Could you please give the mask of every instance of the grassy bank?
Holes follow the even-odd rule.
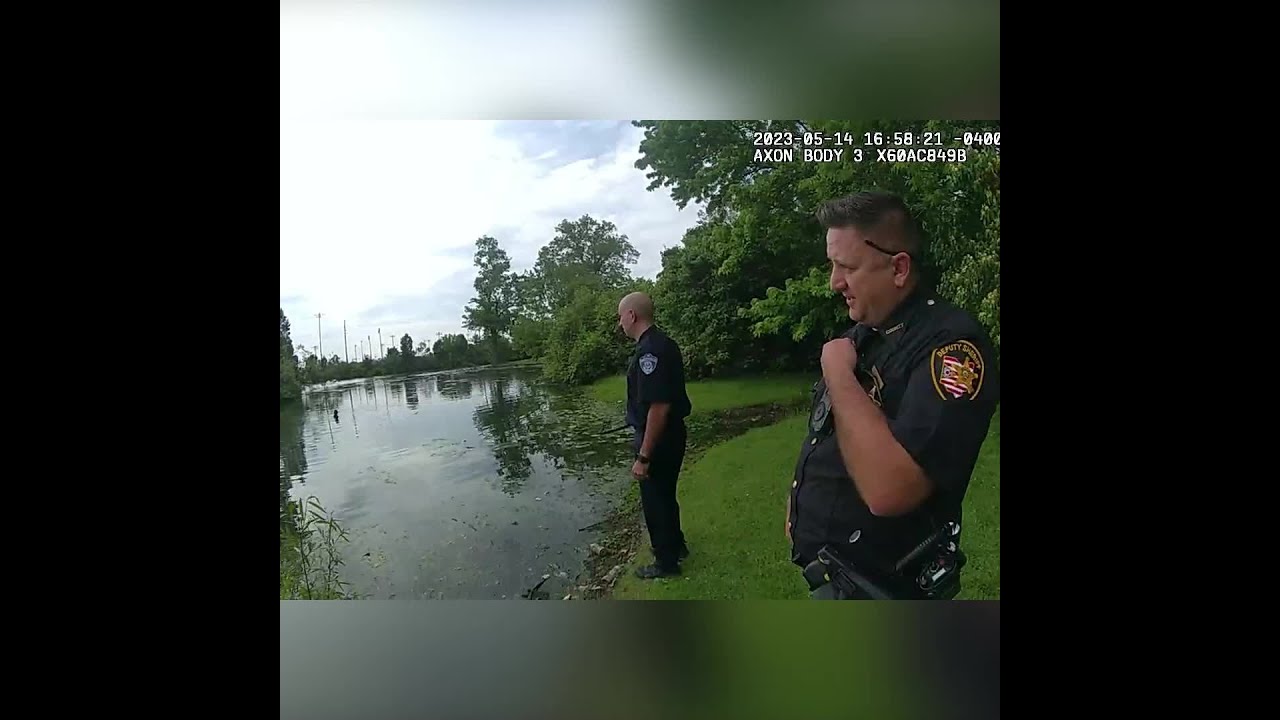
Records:
[[[651,561],[646,533],[642,533],[636,558],[621,576],[611,595],[619,599],[802,599],[808,596],[798,568],[789,561],[789,544],[783,533],[786,497],[806,423],[804,413],[794,413],[776,424],[755,428],[712,447],[686,465],[679,484],[682,524],[693,554],[684,563],[683,577],[644,582],[631,575],[634,567]],[[965,548],[969,559],[961,599],[990,599],[999,598],[999,415],[998,411],[976,467],[965,507]],[[806,393],[814,378],[791,376],[688,384],[695,409],[706,412],[793,398],[797,389]],[[605,397],[626,387],[615,380],[598,383],[592,389]]]
[[[786,403],[804,399],[817,378],[815,373],[798,374],[775,374],[744,378],[708,380],[687,383],[687,389],[695,415],[749,406],[773,403]],[[615,376],[598,381],[590,386],[590,390],[595,398],[621,406],[625,404],[626,386],[625,376]]]

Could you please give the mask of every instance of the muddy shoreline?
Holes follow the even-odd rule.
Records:
[[[610,599],[613,587],[619,575],[627,570],[639,552],[649,555],[648,538],[637,491],[627,493],[619,507],[599,524],[600,540],[592,545],[576,584],[561,599],[585,600]],[[735,408],[688,419],[688,444],[682,474],[698,461],[707,450],[753,428],[771,425],[807,407],[806,398],[789,403],[774,403]]]

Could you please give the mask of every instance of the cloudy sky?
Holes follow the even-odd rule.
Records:
[[[462,33],[450,33],[439,15],[433,24],[415,23],[414,16],[378,14],[358,9],[340,15],[281,5],[281,156],[280,301],[291,325],[295,346],[320,346],[316,314],[320,313],[324,354],[342,354],[344,320],[349,349],[371,336],[373,345],[408,332],[416,341],[434,341],[438,333],[462,332],[462,310],[472,295],[474,241],[485,233],[497,238],[518,271],[529,268],[559,221],[587,214],[614,222],[641,254],[633,274],[653,278],[660,267],[660,250],[678,244],[685,230],[696,223],[696,206],[679,211],[665,190],[647,192],[644,172],[635,168],[641,132],[626,120],[488,120],[471,118],[547,117],[534,105],[486,105],[481,99],[499,99],[541,70],[563,75],[572,59],[555,52],[514,53],[515,36],[490,47],[503,48],[501,82],[486,85],[484,98],[464,98],[468,84],[485,84],[484,66],[463,73],[431,49],[455,51]],[[585,83],[607,77],[617,97],[620,85],[640,92],[654,82],[625,69],[578,65]],[[595,24],[582,34],[593,43],[610,43],[609,18],[578,15],[568,20]],[[550,102],[568,117],[581,117],[570,104]],[[535,98],[556,100],[543,89]],[[463,98],[453,105],[440,98]],[[441,111],[465,107],[466,113]]]
[[[346,322],[349,346],[370,335],[377,346],[379,327],[384,338],[408,333],[417,341],[436,338],[436,333],[462,332],[461,315],[472,294],[474,241],[485,233],[496,237],[511,257],[514,270],[528,269],[560,220],[587,214],[614,222],[641,253],[633,274],[653,278],[660,268],[660,250],[678,244],[685,230],[697,221],[694,206],[680,212],[665,191],[647,192],[645,174],[634,167],[641,131],[627,122],[589,121],[460,122],[350,119],[295,123],[281,130],[280,302],[290,320],[295,345],[318,346],[316,313],[320,313],[326,356],[342,350],[342,323]]]

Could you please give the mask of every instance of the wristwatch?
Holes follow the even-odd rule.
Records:
[[[640,463],[645,464],[649,464],[651,459],[643,454],[638,452],[637,459]]]

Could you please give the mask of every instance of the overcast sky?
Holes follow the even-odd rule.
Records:
[[[370,336],[374,345],[408,332],[416,342],[435,339],[438,333],[464,332],[460,317],[473,292],[475,240],[492,234],[511,257],[515,271],[528,269],[560,220],[589,215],[614,222],[641,254],[633,274],[653,278],[660,268],[660,251],[679,243],[685,230],[696,224],[697,206],[678,210],[666,190],[647,191],[644,172],[634,167],[642,132],[627,120],[441,120],[440,105],[423,98],[433,92],[463,92],[454,84],[438,82],[439,58],[430,57],[431,41],[447,42],[439,30],[414,37],[404,22],[372,15],[338,18],[299,11],[292,14],[281,5],[281,166],[280,295],[295,346],[319,346],[316,313],[321,313],[324,355],[342,354],[344,320],[349,349]],[[511,113],[495,107],[492,117],[510,117]],[[601,71],[584,67],[584,78]]]

